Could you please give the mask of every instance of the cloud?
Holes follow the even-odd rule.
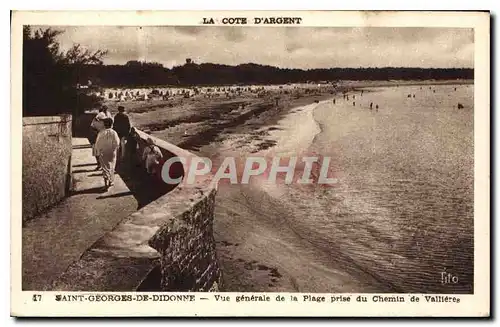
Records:
[[[191,35],[197,35],[199,34],[204,30],[199,27],[191,26],[175,26],[173,27],[174,31],[178,32],[182,34]]]
[[[243,29],[233,28],[226,28],[222,27],[218,29],[223,33],[223,34],[226,40],[230,42],[243,42],[246,38],[246,34]]]
[[[162,63],[168,67],[185,62],[185,58],[191,58],[198,62],[209,62],[234,65],[251,62],[290,68],[369,67],[384,67],[388,66],[409,67],[473,67],[474,49],[473,33],[472,29],[446,28],[398,28],[386,27],[352,28],[343,27],[337,28],[323,27],[319,28],[301,27],[228,27],[213,26],[209,27],[191,26],[146,26],[142,27],[124,26],[92,26],[70,27],[58,26],[54,28],[66,31],[59,38],[62,48],[67,49],[75,42],[92,49],[107,49],[109,53],[104,60],[105,64],[122,64],[129,60],[148,60]]]
[[[287,53],[292,53],[297,51],[303,48],[299,43],[295,42],[287,42],[285,46],[285,48]]]

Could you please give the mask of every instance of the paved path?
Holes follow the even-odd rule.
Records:
[[[81,254],[104,234],[109,231],[128,215],[138,209],[138,202],[118,173],[115,177],[115,184],[106,192],[103,187],[104,182],[100,171],[95,171],[96,163],[91,151],[90,144],[86,138],[73,138],[72,166],[73,176],[73,194],[44,214],[26,223],[23,229],[22,252],[23,290],[48,290],[53,281],[73,262],[79,259]]]

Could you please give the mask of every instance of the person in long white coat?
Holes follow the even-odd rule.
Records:
[[[97,136],[105,127],[103,121],[107,118],[112,118],[111,114],[106,106],[102,106],[99,110],[99,112],[94,118],[91,123],[91,136],[90,140],[92,147],[93,156],[95,157],[97,162],[97,166],[96,170],[102,169],[101,168],[100,163],[98,157],[98,155],[95,148],[95,144]]]
[[[117,133],[111,128],[113,121],[111,118],[106,118],[102,120],[105,128],[99,132],[95,145],[95,151],[98,156],[99,161],[103,174],[106,189],[114,185],[114,177],[117,158],[117,152],[120,144],[120,140]]]

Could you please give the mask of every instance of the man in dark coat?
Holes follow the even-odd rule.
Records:
[[[125,147],[127,139],[130,133],[131,125],[130,120],[128,116],[125,112],[125,108],[123,106],[119,106],[118,109],[119,112],[115,115],[114,120],[113,128],[117,133],[120,139],[120,143],[119,158],[123,160],[126,152]]]

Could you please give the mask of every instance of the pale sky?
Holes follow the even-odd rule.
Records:
[[[287,27],[222,27],[218,26],[204,27],[133,27],[103,26],[61,27],[53,27],[64,31],[59,40],[63,49],[67,49],[74,43],[79,43],[83,46],[93,50],[100,49],[109,51],[104,60],[104,64],[123,64],[130,60],[152,61],[161,63],[170,68],[175,65],[182,65],[186,58],[192,58],[197,64],[206,62],[233,65],[245,63],[254,63],[289,68],[377,67],[473,68],[473,58],[474,44],[472,29],[442,28],[391,28],[383,27],[361,28],[331,28]]]

